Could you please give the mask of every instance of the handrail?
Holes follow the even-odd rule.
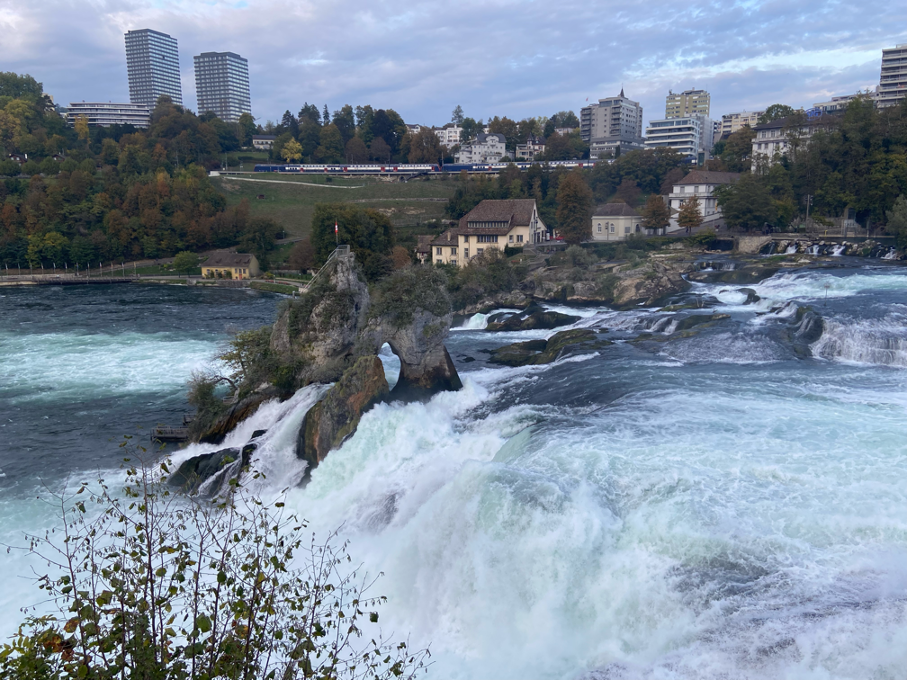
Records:
[[[306,285],[304,290],[308,291],[309,289],[326,269],[331,262],[339,256],[350,254],[350,245],[338,245],[335,249],[329,256],[323,265]]]

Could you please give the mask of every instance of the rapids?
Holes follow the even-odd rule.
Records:
[[[514,341],[548,337],[556,331],[486,333],[486,315],[474,315],[449,336],[448,347],[466,387],[457,393],[441,393],[426,404],[381,404],[364,415],[356,433],[313,471],[308,487],[298,488],[304,465],[294,455],[295,430],[324,387],[310,386],[283,404],[271,403],[238,427],[220,447],[195,445],[172,454],[177,459],[247,442],[254,430],[267,429],[253,458],[266,477],[246,480],[247,488],[270,499],[289,486],[286,501],[320,533],[342,526],[351,552],[373,574],[385,572],[375,589],[390,598],[382,614],[383,628],[433,650],[430,678],[897,678],[906,676],[906,318],[904,269],[883,266],[786,271],[751,287],[761,299],[748,305],[738,286],[697,284],[679,302],[698,301],[692,309],[580,310],[576,327],[593,329],[615,344],[540,366],[504,369],[487,363],[488,350]],[[67,405],[81,389],[94,413],[110,408],[102,424],[106,438],[125,433],[124,422],[141,424],[143,400],[152,416],[180,412],[180,384],[224,338],[224,321],[243,328],[265,321],[275,300],[233,292],[220,328],[186,333],[148,323],[162,303],[132,300],[133,316],[111,333],[70,321],[30,331],[25,321],[0,337],[0,407],[5,408],[0,508],[2,543],[21,530],[53,525],[52,512],[33,498],[51,460],[50,482],[114,466],[99,438],[69,434],[63,420],[78,417]],[[822,332],[803,355],[791,344],[796,321],[807,305],[823,318]],[[0,604],[8,611],[37,600],[20,582],[0,586]],[[672,333],[690,315],[726,313],[730,317],[688,333]],[[8,555],[8,572],[27,577],[28,560]],[[387,346],[381,356],[391,381],[400,365]],[[14,291],[15,304],[32,304],[44,291]],[[201,299],[188,302],[184,324],[194,317]],[[91,290],[101,309],[119,304]],[[52,414],[57,429],[33,435]],[[16,626],[11,616],[0,625],[4,636]]]

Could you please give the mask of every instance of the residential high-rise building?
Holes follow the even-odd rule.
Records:
[[[699,115],[708,118],[710,114],[710,97],[709,93],[703,90],[688,90],[681,93],[674,93],[670,90],[666,100],[665,119],[680,118],[695,115]]]
[[[168,95],[174,104],[182,105],[182,95],[177,40],[166,34],[149,29],[129,30],[125,35],[128,78],[131,103],[154,107],[160,95]]]
[[[197,107],[199,115],[210,111],[223,121],[233,123],[238,121],[241,114],[251,112],[250,90],[247,60],[239,55],[231,52],[206,52],[194,57],[194,64],[197,98]]]
[[[880,84],[877,95],[877,106],[883,107],[896,105],[902,99],[906,99],[906,76],[908,64],[906,60],[906,44],[900,44],[893,48],[882,49]]]
[[[726,114],[722,115],[720,127],[718,131],[719,136],[726,136],[735,132],[746,126],[753,127],[759,123],[759,118],[763,113],[763,111],[755,111],[753,112],[745,112]]]
[[[581,108],[580,125],[581,138],[590,144],[591,157],[615,157],[618,146],[624,151],[635,148],[643,148],[642,129],[642,108],[639,103],[626,98],[622,87],[620,94],[616,97],[600,99],[597,103]]]
[[[700,115],[681,118],[668,118],[650,121],[646,129],[645,147],[649,149],[654,148],[671,148],[683,155],[691,163],[700,164],[707,159],[713,147],[715,124],[712,120]]]

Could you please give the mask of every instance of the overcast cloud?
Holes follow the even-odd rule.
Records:
[[[642,103],[645,121],[662,117],[667,90],[706,89],[712,94],[712,118],[729,112],[758,109],[777,102],[804,107],[878,84],[881,49],[906,42],[905,0],[728,2],[655,0],[643,3],[497,0],[446,2],[379,0],[210,0],[202,2],[171,0],[0,0],[0,70],[32,74],[63,106],[72,101],[129,101],[123,35],[129,29],[151,28],[173,35],[179,42],[184,104],[196,108],[192,56],[204,51],[235,51],[249,60],[253,113],[261,122],[278,119],[286,108],[296,113],[305,101],[334,110],[346,103],[396,109],[407,122],[441,125],[458,103],[474,119],[503,114],[515,119],[580,109],[587,100],[616,95],[623,84],[627,96]]]

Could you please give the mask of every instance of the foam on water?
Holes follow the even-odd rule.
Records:
[[[70,398],[83,399],[102,394],[106,396],[183,389],[193,370],[203,367],[209,362],[217,347],[216,341],[185,338],[173,333],[145,334],[127,332],[113,335],[69,332],[24,335],[6,331],[0,333],[0,346],[4,347],[0,361],[0,389],[15,392],[14,401]]]
[[[327,387],[309,386],[284,403],[269,402],[218,445],[191,445],[174,456],[177,462],[197,454],[245,444],[255,430],[266,430],[253,457],[265,480],[246,479],[247,487],[267,498],[291,486],[287,502],[322,536],[340,526],[354,558],[372,575],[385,572],[374,591],[390,598],[381,616],[385,631],[433,649],[429,678],[527,677],[545,679],[903,678],[906,674],[906,410],[905,373],[868,364],[887,363],[866,349],[904,334],[904,307],[875,300],[824,312],[825,331],[812,350],[835,361],[796,361],[773,334],[773,323],[790,325],[799,303],[822,298],[827,288],[846,306],[850,296],[905,289],[904,274],[812,272],[786,272],[754,286],[767,305],[755,308],[729,292],[716,310],[775,311],[764,326],[731,323],[659,346],[661,359],[628,343],[565,358],[547,365],[495,369],[479,361],[461,366],[462,391],[438,394],[427,403],[381,404],[364,414],[356,432],[313,471],[308,486],[297,488],[304,464],[295,457],[296,433],[306,412]],[[590,309],[576,326],[666,332],[688,313],[620,312]],[[0,498],[3,538],[22,528],[49,526],[47,512],[29,498],[13,503]],[[452,335],[452,356],[481,340],[501,344],[556,331],[489,335],[476,328]],[[10,612],[23,603],[20,583],[0,584],[0,605]],[[389,377],[400,367],[392,352],[381,351]],[[11,632],[15,621],[0,621],[0,634]],[[19,574],[27,564],[14,558],[10,569]],[[904,365],[904,343],[891,349]],[[699,288],[719,295],[728,285]]]
[[[568,426],[558,419],[525,429],[527,423],[551,416],[544,407],[515,405],[480,417],[477,411],[524,370],[506,369],[485,374],[484,386],[469,379],[463,392],[438,395],[429,404],[381,405],[364,416],[355,435],[314,471],[309,487],[291,493],[290,503],[321,532],[345,523],[344,534],[370,569],[388,574],[379,589],[390,597],[388,625],[413,632],[415,642],[433,642],[433,677],[573,677],[598,670],[612,677],[746,677],[860,677],[859,668],[875,670],[881,678],[904,673],[904,540],[904,396],[891,400],[843,399],[848,382],[831,395],[825,377],[790,371],[782,383],[774,370],[754,369],[747,389],[712,390],[692,411],[691,394],[710,385],[711,374],[655,392],[645,390],[588,416],[575,411]],[[519,432],[518,445],[504,447],[508,436]]]

